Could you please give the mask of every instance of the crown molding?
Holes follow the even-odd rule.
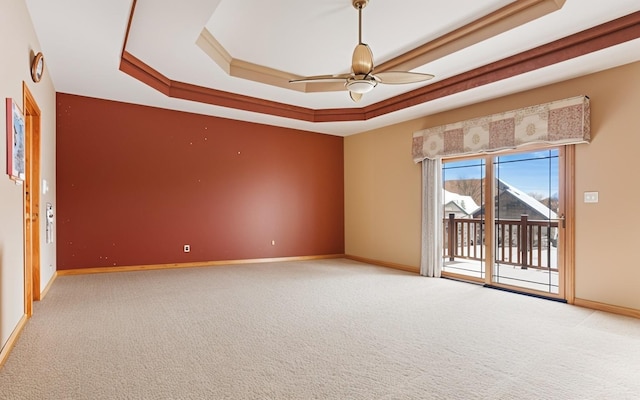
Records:
[[[134,0],[120,61],[120,70],[143,83],[170,97],[304,121],[317,122],[363,121],[468,90],[562,62],[629,41],[640,38],[640,11],[501,60],[361,108],[312,109],[209,88],[172,80],[126,51],[126,46],[129,30],[135,7]]]
[[[465,25],[375,67],[375,72],[394,71],[409,71],[443,57],[519,26],[562,8],[566,0],[517,0],[487,15],[481,17]],[[214,36],[210,31],[204,28],[196,41],[197,46],[206,54],[226,73],[230,76],[241,78],[301,92],[312,92],[345,91],[345,86],[343,82],[312,82],[292,84],[288,81],[305,78],[301,76],[234,58]]]

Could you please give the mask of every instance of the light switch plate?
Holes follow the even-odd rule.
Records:
[[[599,199],[599,192],[595,191],[597,192],[584,192],[584,203],[598,203]]]

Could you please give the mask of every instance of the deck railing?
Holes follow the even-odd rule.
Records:
[[[530,268],[557,271],[557,267],[551,259],[550,245],[556,246],[555,237],[558,226],[558,221],[552,220],[529,220],[527,215],[522,215],[519,220],[500,219],[495,222],[495,233],[497,240],[494,256],[497,263],[518,266],[524,269]],[[444,255],[450,262],[457,259],[484,260],[485,256],[484,219],[455,218],[455,214],[450,214],[444,221]]]

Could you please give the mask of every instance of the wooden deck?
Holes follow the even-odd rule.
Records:
[[[532,268],[524,269],[518,266],[503,264],[498,264],[494,266],[492,282],[530,289],[546,293],[555,294],[559,293],[559,279],[556,265],[551,266],[554,269],[536,269]],[[474,260],[461,258],[457,258],[450,262],[447,257],[443,267],[443,271],[476,278],[485,279],[485,274],[484,261]],[[556,249],[552,247],[551,252],[551,260],[557,260]]]

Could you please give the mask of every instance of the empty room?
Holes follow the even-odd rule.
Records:
[[[632,167],[640,144],[640,4],[634,0],[506,0],[445,2],[361,0],[300,1],[158,0],[0,0],[0,87],[6,139],[0,141],[6,171],[0,177],[0,399],[636,399],[640,390],[640,267],[632,251],[639,243],[638,187]]]

